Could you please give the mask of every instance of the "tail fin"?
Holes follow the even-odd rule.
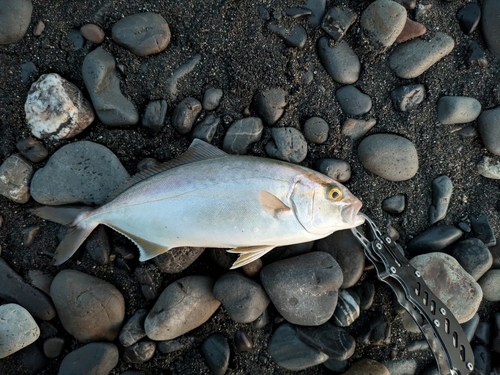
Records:
[[[31,210],[32,213],[44,219],[68,226],[68,231],[65,237],[58,246],[54,254],[52,261],[52,265],[60,265],[70,258],[78,249],[99,223],[87,223],[85,220],[87,213],[93,210],[88,207],[53,207],[45,206]]]

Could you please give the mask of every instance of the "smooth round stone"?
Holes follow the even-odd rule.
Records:
[[[20,350],[36,341],[40,335],[40,330],[36,322],[27,310],[18,304],[9,303],[0,306],[0,358],[4,358]]]
[[[370,359],[363,359],[355,363],[342,375],[391,375],[388,369],[382,364],[374,360]]]
[[[80,32],[85,39],[90,41],[96,44],[100,44],[104,41],[105,35],[105,34],[101,27],[97,25],[93,24],[85,24],[80,28]]]
[[[391,329],[391,323],[387,319],[381,312],[377,312],[367,324],[362,328],[360,333],[356,339],[356,341],[364,344],[371,345],[386,345],[390,343]]]
[[[159,14],[148,12],[131,15],[126,17],[117,22],[112,28],[112,38],[117,44],[129,50],[133,53],[139,56],[145,56],[158,53],[162,51],[169,45],[171,37],[171,33],[168,25],[165,19]]]
[[[257,142],[261,139],[263,128],[263,124],[261,119],[257,117],[249,117],[235,121],[229,128],[224,138],[223,145],[223,149],[226,153],[243,155],[246,154],[249,146],[253,143]]]
[[[323,18],[322,22],[321,27],[327,34],[337,42],[341,40],[344,36],[351,25],[353,24],[357,17],[356,13],[348,8],[336,6],[329,9]]]
[[[450,178],[446,175],[442,175],[434,179],[432,183],[432,203],[429,208],[428,215],[428,224],[431,225],[445,218],[453,190],[453,184]]]
[[[346,370],[347,370],[349,366],[349,362],[346,360],[340,361],[329,358],[328,360],[323,363],[324,366],[331,371],[335,373],[337,373],[344,374]]]
[[[0,9],[3,9],[0,13],[0,44],[7,44],[16,43],[23,38],[30,24],[33,7],[31,0],[0,0]]]
[[[478,119],[478,127],[479,133],[483,142],[485,146],[488,151],[495,155],[500,155],[500,106],[490,110],[486,110],[481,113]]]
[[[304,127],[304,136],[306,140],[313,143],[320,144],[324,143],[328,139],[329,126],[327,122],[323,119],[319,117],[311,117],[305,122]]]
[[[484,244],[483,242],[476,238],[470,238],[468,239],[457,242],[454,246],[451,254],[470,275],[477,281],[490,269],[493,263],[493,257],[489,250]]]
[[[268,125],[274,125],[283,114],[284,113],[284,109],[287,104],[287,99],[288,93],[284,90],[280,88],[274,88],[258,93],[255,98],[255,102],[256,110],[260,118]]]
[[[403,29],[396,39],[396,43],[403,43],[407,41],[415,38],[425,34],[426,30],[425,26],[408,18],[407,18]]]
[[[382,205],[382,210],[392,214],[398,214],[402,213],[405,209],[406,203],[406,196],[403,194],[397,194],[395,195],[387,198],[383,200]]]
[[[311,252],[306,254],[272,263],[264,267],[261,272],[261,280],[268,295],[280,314],[288,321],[295,324],[316,326],[324,323],[332,317],[338,299],[338,290],[342,283],[342,272],[339,265],[331,255],[323,252]],[[317,276],[313,279],[309,276],[313,274]]]
[[[303,161],[307,155],[307,142],[301,132],[294,128],[287,127],[283,128],[275,128],[271,129],[271,132],[273,139],[268,142],[265,147],[266,153],[271,157],[293,163],[299,163]]]
[[[198,100],[194,98],[189,97],[182,100],[174,109],[171,120],[173,127],[181,134],[186,134],[190,132],[197,117],[202,109],[202,105]]]
[[[414,84],[410,85],[400,86],[391,92],[391,97],[394,104],[397,110],[402,111],[410,111],[416,108],[425,98],[425,86],[422,84]]]
[[[36,24],[33,29],[33,35],[36,36],[41,36],[46,27],[44,22],[40,20],[36,23]]]
[[[148,103],[142,121],[142,125],[147,128],[157,133],[163,126],[165,121],[167,109],[167,104],[166,100],[156,100]]]
[[[204,323],[210,318],[220,305],[220,301],[216,300],[212,293],[214,282],[211,277],[194,275],[182,278],[168,285],[161,294],[146,318],[145,323],[145,329],[147,336],[154,341],[174,339],[198,327]]]
[[[337,82],[341,84],[353,84],[358,80],[361,68],[361,65],[358,57],[351,47],[344,41],[339,42],[332,47],[330,46],[330,42],[328,37],[325,36],[318,39],[317,44],[317,52],[323,66],[329,75]]]
[[[478,342],[483,345],[489,345],[491,341],[492,331],[492,326],[490,322],[479,322],[479,317],[478,320],[477,327],[473,335],[475,339],[477,339]]]
[[[25,138],[16,143],[16,147],[22,155],[32,162],[37,163],[43,160],[48,156],[48,152],[44,145],[40,142],[34,139],[30,138]]]
[[[154,341],[148,340],[143,340],[136,343],[126,348],[123,353],[123,360],[128,363],[140,364],[149,361],[153,356],[156,350],[156,345]]]
[[[489,248],[489,250],[492,255],[493,259],[492,268],[496,269],[500,269],[500,242],[497,237],[497,241],[495,245]]]
[[[333,159],[318,159],[314,165],[314,169],[328,176],[333,179],[342,183],[348,181],[351,177],[351,168],[349,163],[343,160]]]
[[[108,375],[114,367],[118,364],[119,358],[119,352],[117,347],[111,343],[91,343],[70,352],[62,361],[59,370],[58,375],[88,374],[97,375]]]
[[[368,131],[376,125],[376,121],[373,117],[367,120],[355,119],[348,118],[342,126],[342,134],[350,138],[355,141],[365,136]]]
[[[138,309],[134,314],[127,322],[120,331],[119,336],[119,340],[123,347],[128,347],[136,343],[140,340],[146,337],[146,333],[144,329],[144,322],[149,310],[144,309]]]
[[[486,0],[483,2],[482,13],[482,19],[481,23],[482,33],[486,41],[487,46],[493,53],[497,58],[500,58],[500,40],[497,35],[500,35],[500,24],[498,21],[498,17],[500,13],[500,3],[496,0]]]
[[[159,351],[164,354],[172,353],[181,350],[185,349],[191,346],[195,340],[194,337],[184,336],[177,339],[161,341],[157,342],[157,346]]]
[[[220,118],[213,115],[214,114],[210,114],[203,119],[203,120],[199,122],[194,126],[193,131],[191,135],[191,139],[197,138],[202,140],[210,144],[216,132],[218,126],[220,122]]]
[[[481,112],[481,105],[477,99],[469,97],[453,96],[443,96],[438,101],[437,115],[438,121],[445,125],[454,124],[459,124],[471,122],[477,118]]]
[[[435,252],[416,256],[410,260],[411,264],[420,271],[422,279],[426,282],[429,288],[447,307],[454,315],[460,323],[466,322],[472,318],[479,308],[483,295],[480,285],[462,267],[455,258],[447,254]]]
[[[269,298],[260,284],[245,276],[235,271],[230,271],[217,280],[214,286],[213,293],[215,298],[220,301],[232,320],[238,323],[250,323],[257,319],[264,311],[270,302]]]
[[[406,9],[401,5],[391,0],[376,0],[367,7],[362,14],[360,22],[361,26],[368,35],[371,42],[377,46],[381,46],[386,48],[391,46],[395,42],[397,37],[401,34],[405,25],[407,17]]]
[[[124,299],[121,293],[111,284],[103,280],[75,270],[67,270],[58,273],[51,284],[51,296],[64,329],[74,337],[81,342],[96,341],[112,341],[117,337],[124,319],[125,313]]]
[[[491,269],[484,274],[479,280],[478,282],[483,292],[483,298],[488,301],[500,301],[500,269]]]
[[[363,282],[353,288],[359,296],[359,306],[361,311],[365,311],[369,309],[372,305],[374,300],[375,294],[375,285],[370,282]]]
[[[228,369],[230,353],[230,348],[228,343],[226,339],[222,334],[218,333],[213,333],[201,344],[200,350],[208,364],[210,368],[215,375],[224,375]]]
[[[358,156],[361,163],[367,170],[389,181],[404,181],[413,177],[418,172],[418,157],[416,149],[413,143],[407,139],[393,134],[374,134],[363,139],[358,147]]]
[[[421,254],[440,251],[459,239],[463,233],[461,230],[453,226],[445,225],[441,225],[437,226],[433,226],[422,232],[412,239],[407,244],[407,250],[413,255]]]
[[[339,292],[339,296],[336,308],[334,314],[333,320],[337,325],[341,327],[345,327],[349,326],[359,317],[360,313],[360,300],[359,296],[354,290],[346,289],[341,289]]]
[[[99,226],[89,235],[84,243],[84,248],[94,261],[97,265],[105,265],[109,263],[109,261],[111,250],[111,246],[109,238],[107,234],[105,226]]]
[[[314,348],[328,355],[330,359],[341,360],[345,360],[349,358],[354,354],[355,346],[356,346],[354,338],[341,328],[338,327],[328,322],[320,326],[315,327],[297,326],[296,328],[299,339]]]
[[[457,12],[457,18],[459,22],[460,27],[466,35],[470,35],[477,27],[479,23],[481,16],[481,10],[478,4],[472,2],[467,4],[463,7]]]
[[[161,254],[154,258],[155,264],[160,268],[161,272],[168,273],[179,273],[183,271],[198,259],[200,255],[204,252],[205,248],[183,247],[178,247],[172,249],[167,252]]]
[[[492,355],[491,349],[486,347],[482,345],[477,345],[473,347],[474,358],[475,360],[473,374],[478,374],[482,375],[491,374],[492,366],[492,358],[491,353]]]
[[[64,348],[64,338],[54,337],[53,338],[49,338],[43,342],[43,349],[44,353],[47,358],[55,358],[59,356],[62,352]]]
[[[280,366],[293,371],[298,371],[323,363],[329,358],[328,355],[314,348],[300,340],[297,334],[296,328],[292,324],[285,323],[278,327],[269,341],[268,348],[269,353],[274,361]]]
[[[203,109],[208,110],[215,110],[220,104],[220,102],[223,96],[223,90],[218,88],[210,88],[206,90],[204,94],[202,103]]]
[[[17,203],[23,204],[28,202],[30,198],[30,189],[29,185],[35,169],[19,155],[12,155],[6,159],[0,166],[0,195],[1,195]]]
[[[324,16],[326,8],[326,0],[307,0],[306,4],[303,7],[311,11],[312,13],[309,17],[308,21],[310,26],[315,28],[319,26]]]
[[[27,62],[22,64],[21,65],[21,80],[24,84],[30,81],[34,75],[34,74],[38,72],[38,70],[34,63],[30,61]]]
[[[123,183],[128,180],[130,176],[116,156],[107,147],[88,141],[79,141],[63,146],[51,156],[44,168],[37,170],[32,179],[30,188],[31,194],[38,203],[50,205],[61,205],[81,202],[87,205],[102,205],[110,193]]]
[[[262,20],[267,21],[271,20],[270,19],[270,15],[268,10],[263,6],[262,5],[258,5],[257,8],[258,13]]]
[[[252,350],[253,346],[253,341],[251,337],[245,332],[240,330],[237,330],[234,335],[234,342],[237,350],[241,352],[244,352]]]
[[[417,368],[417,363],[415,359],[412,358],[408,359],[404,359],[392,361],[387,361],[381,362],[387,369],[391,375],[415,375]]]
[[[336,97],[342,109],[345,113],[349,115],[356,116],[362,115],[371,110],[372,104],[371,98],[367,95],[363,93],[355,87],[350,85],[339,88],[336,92]]]

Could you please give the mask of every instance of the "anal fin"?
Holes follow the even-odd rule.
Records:
[[[239,254],[239,258],[235,261],[230,269],[235,269],[250,263],[261,257],[274,248],[276,246],[269,246],[266,245],[262,246],[238,247],[228,250],[226,252]]]

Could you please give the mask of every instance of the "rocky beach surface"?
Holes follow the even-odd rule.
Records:
[[[427,0],[325,1],[129,1],[88,2],[0,0],[0,335],[0,374],[93,374],[134,375],[157,374],[311,374],[438,375],[433,354],[412,318],[396,301],[391,290],[378,279],[361,246],[349,230],[339,231],[319,241],[278,248],[238,270],[229,270],[236,256],[218,248],[176,248],[147,262],[140,262],[137,248],[123,236],[100,225],[71,259],[59,266],[50,265],[52,255],[68,228],[36,217],[29,210],[44,205],[102,205],[111,193],[136,173],[146,171],[181,155],[196,137],[231,154],[273,158],[310,167],[345,184],[363,203],[363,211],[405,249],[407,258],[461,324],[476,356],[474,375],[500,374],[500,245],[497,241],[500,203],[500,1]]]

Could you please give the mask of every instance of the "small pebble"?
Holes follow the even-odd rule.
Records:
[[[371,98],[367,95],[363,93],[355,87],[350,85],[339,88],[335,94],[340,106],[345,113],[349,115],[356,116],[362,115],[370,111],[372,104]]]
[[[314,169],[328,176],[333,179],[342,183],[348,181],[351,177],[351,168],[349,163],[343,160],[333,159],[318,159],[314,164]]]
[[[48,339],[44,341],[43,346],[44,355],[48,358],[55,358],[59,356],[62,352],[63,351],[65,342],[63,338],[55,337],[51,338],[48,338]]]
[[[411,10],[415,9],[416,5],[416,0],[394,0],[398,3],[405,7],[405,9],[410,10]]]
[[[366,134],[370,130],[376,125],[376,121],[373,117],[367,120],[354,119],[348,118],[342,126],[341,130],[343,135],[349,137],[354,141],[363,138]]]
[[[328,11],[323,18],[321,26],[324,31],[332,38],[338,43],[344,36],[351,25],[353,24],[357,17],[357,14],[351,10],[345,7],[331,7]]]
[[[495,0],[486,0],[483,2],[482,11],[481,24],[482,34],[485,40],[488,47],[498,59],[500,56],[500,41],[497,36],[500,32],[500,25],[498,21],[498,15],[500,12],[500,3]]]
[[[391,375],[387,368],[382,364],[374,360],[370,359],[363,359],[358,361],[351,365],[351,367],[342,375]]]
[[[483,294],[483,298],[488,301],[497,302],[495,301],[500,301],[500,269],[491,269],[485,273],[478,281],[478,282],[481,287]]]
[[[414,84],[410,85],[400,86],[391,92],[391,97],[394,105],[397,110],[402,111],[410,111],[416,108],[424,100],[426,95],[425,88],[423,84]]]
[[[263,132],[263,124],[261,119],[257,117],[249,117],[235,121],[231,126],[230,126],[224,138],[222,150],[230,154],[237,154],[242,155],[246,154],[250,145],[260,140]]]
[[[472,138],[477,136],[478,134],[474,126],[470,125],[464,127],[456,133],[462,137],[467,138]]]
[[[136,343],[140,340],[146,337],[146,333],[144,329],[144,322],[146,317],[149,311],[145,309],[138,309],[121,329],[118,338],[123,347],[127,347],[132,345]]]
[[[163,126],[165,122],[166,115],[167,109],[167,104],[166,100],[156,100],[148,103],[144,115],[142,119],[142,125],[147,128],[155,132],[160,131]]]
[[[288,93],[284,90],[280,88],[273,88],[268,90],[262,91],[257,94],[254,99],[257,113],[262,120],[266,125],[274,125],[283,114],[285,108],[287,104],[287,99]]]
[[[354,338],[341,328],[339,328],[328,322],[319,326],[297,326],[296,329],[299,339],[314,348],[328,355],[330,359],[341,360],[345,360],[349,358],[354,354],[355,346],[355,342]]]
[[[154,341],[148,340],[143,340],[130,346],[126,347],[123,353],[123,360],[128,363],[139,364],[149,361],[153,356],[156,349],[156,345]]]
[[[315,28],[319,26],[324,16],[326,8],[326,0],[307,0],[306,4],[302,7],[311,11],[311,15],[309,17],[309,22],[310,26]]]
[[[119,352],[117,347],[113,343],[93,342],[74,350],[65,356],[60,365],[58,375],[73,374],[109,374],[118,363],[119,359]],[[99,372],[95,372],[97,368]]]
[[[446,125],[453,124],[459,124],[471,122],[477,118],[481,112],[481,105],[477,99],[469,97],[451,96],[443,96],[438,100],[437,117],[439,122]]]
[[[324,143],[328,139],[329,126],[327,122],[323,119],[319,117],[311,117],[305,122],[304,127],[304,136],[306,140],[313,143],[320,144]]]
[[[403,30],[407,19],[407,13],[405,8],[396,2],[389,0],[376,0],[367,7],[362,13],[360,23],[362,28],[367,34],[372,44],[386,48],[391,46],[396,40]]]
[[[477,327],[475,331],[474,336],[478,342],[482,345],[489,346],[491,341],[492,331],[492,326],[490,322],[483,322],[479,321],[477,325]]]
[[[484,273],[490,269],[493,263],[493,257],[489,250],[479,238],[470,238],[455,243],[451,252],[450,253],[471,276],[477,281],[484,275]]]
[[[268,155],[273,158],[279,159],[293,163],[299,163],[303,161],[307,155],[307,142],[301,132],[294,128],[287,127],[283,128],[271,128],[272,139],[265,145],[265,150]]]
[[[72,48],[74,51],[82,49],[85,43],[85,39],[84,39],[82,34],[81,34],[80,30],[76,29],[72,29],[74,30],[70,30],[68,34],[68,38]]]
[[[234,335],[234,342],[237,350],[241,352],[251,351],[253,347],[253,341],[251,337],[245,332],[240,330],[237,330]]]
[[[194,126],[191,136],[191,139],[197,138],[202,140],[210,144],[217,130],[217,128],[220,122],[220,118],[216,117],[212,114],[210,114],[201,121]]]
[[[440,251],[457,240],[462,236],[463,232],[459,229],[453,226],[445,225],[441,225],[439,226],[433,226],[422,232],[416,236],[407,243],[407,250],[413,255],[415,255]]]
[[[92,232],[86,240],[84,244],[85,249],[87,252],[98,265],[105,265],[109,263],[109,259],[111,251],[111,246],[109,238],[104,225],[100,225]]]
[[[405,209],[406,205],[406,196],[403,194],[397,194],[395,195],[387,198],[383,200],[382,205],[382,210],[392,214],[398,214],[402,213]]]
[[[480,115],[478,119],[478,127],[479,133],[486,148],[490,152],[495,155],[500,155],[500,107],[496,107],[496,108],[488,110],[483,111]]]
[[[450,201],[453,190],[453,184],[451,180],[448,176],[443,175],[434,179],[432,183],[432,203],[429,208],[428,215],[428,224],[432,225],[439,221],[444,219],[446,215]]]
[[[403,29],[396,39],[396,43],[403,43],[407,41],[415,38],[425,34],[426,30],[425,26],[408,18],[407,18]]]
[[[31,80],[32,76],[39,71],[33,62],[30,61],[25,63],[21,64],[21,80],[24,84]]]
[[[469,35],[474,32],[478,25],[481,17],[481,9],[477,3],[472,2],[467,4],[463,7],[457,12],[457,17],[460,27],[464,34]]]
[[[485,54],[484,50],[480,47],[478,43],[473,40],[470,40],[468,46],[467,54],[465,60],[468,65],[484,67],[488,66],[488,61]]]
[[[360,313],[360,299],[355,290],[347,289],[340,289],[339,292],[339,296],[334,314],[333,321],[336,324],[341,327],[348,327],[359,317]]]
[[[218,88],[210,88],[205,91],[203,98],[202,105],[203,109],[208,110],[215,110],[220,104],[223,94],[223,90]]]
[[[370,282],[362,282],[362,283],[353,287],[359,297],[359,306],[361,311],[369,310],[373,303],[375,296],[375,285]]]
[[[172,249],[167,252],[161,254],[154,258],[155,263],[159,268],[162,272],[171,274],[178,273],[182,272],[199,258],[203,252],[204,252],[205,248],[191,247],[177,247]]]
[[[479,174],[487,178],[494,179],[500,179],[500,162],[497,162],[493,159],[489,157],[485,156],[484,156],[482,160],[479,162],[477,166]]]
[[[93,24],[85,24],[87,25],[83,25],[80,29],[80,32],[84,38],[98,45],[102,43],[104,41],[105,35],[104,30],[103,32],[102,28],[97,25]]]
[[[270,15],[268,11],[264,6],[260,5],[257,6],[257,10],[258,12],[260,17],[265,21],[269,21],[270,19]]]
[[[338,42],[334,47],[330,46],[329,38],[325,36],[318,39],[317,44],[317,52],[323,66],[329,75],[337,82],[341,84],[353,84],[358,80],[360,73],[361,65],[358,57],[351,47],[344,41]]]
[[[295,25],[291,31],[287,31],[284,27],[280,27],[270,23],[267,26],[269,30],[276,34],[285,41],[285,44],[289,46],[294,48],[303,49],[307,40],[307,34],[306,30],[303,26],[299,25]]]
[[[472,228],[476,236],[488,247],[494,246],[496,243],[496,239],[494,231],[490,223],[487,215],[483,214],[477,217],[472,216],[470,217]]]
[[[201,351],[210,368],[215,375],[224,375],[228,369],[230,353],[230,349],[229,345],[227,341],[223,335],[219,333],[213,333],[205,339],[200,348]]]
[[[39,20],[36,24],[33,29],[33,35],[36,36],[41,36],[46,27],[44,22],[41,20]]]
[[[189,97],[184,99],[174,108],[171,119],[172,125],[180,134],[186,134],[190,132],[195,122],[197,117],[202,109],[202,105],[198,100],[194,98]]]
[[[32,138],[26,138],[16,143],[16,147],[22,155],[32,162],[37,163],[43,160],[48,156],[48,152],[44,145],[40,142]]]

